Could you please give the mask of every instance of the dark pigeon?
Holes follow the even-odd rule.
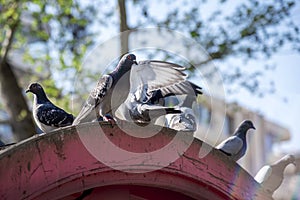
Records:
[[[76,125],[80,123],[90,121],[101,118],[106,119],[107,114],[112,115],[112,106],[111,100],[113,91],[115,88],[115,91],[119,96],[115,98],[113,104],[119,106],[126,99],[129,89],[129,77],[130,73],[129,72],[133,64],[137,64],[136,61],[136,56],[133,54],[127,54],[122,57],[114,71],[106,75],[103,75],[98,82],[95,88],[90,92],[89,96],[78,115],[72,124]],[[122,77],[121,84],[117,85],[120,87],[115,87],[117,83]]]
[[[235,131],[234,134],[219,144],[216,148],[217,149],[218,149],[225,154],[231,158],[232,160],[237,161],[242,157],[245,155],[247,148],[246,133],[247,133],[249,129],[255,129],[254,125],[253,125],[252,121],[248,120],[244,120]]]
[[[60,127],[64,127],[72,124],[72,123],[74,119],[73,115],[66,112],[62,109],[54,105],[48,98],[42,87],[39,83],[33,83],[27,88],[26,93],[30,92],[34,94],[33,109],[33,116],[36,123],[39,128],[44,132],[49,132]]]

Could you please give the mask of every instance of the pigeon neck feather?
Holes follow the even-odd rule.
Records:
[[[120,62],[113,72],[110,73],[111,77],[112,75],[114,79],[115,77],[116,76],[121,76],[127,72],[131,69],[131,65],[127,64],[129,63],[123,62],[121,64]]]
[[[129,73],[128,72],[131,68],[132,67],[128,67],[125,63],[123,64],[119,64],[114,71],[109,74],[112,76],[114,80],[119,80],[125,73]]]
[[[293,162],[291,160],[287,158],[282,158],[284,159],[281,159],[275,162],[273,165],[277,166],[283,169],[288,165]]]
[[[42,90],[38,91],[35,95],[35,98],[34,98],[37,104],[39,104],[49,102],[49,98],[48,100],[46,93],[45,94],[44,90]]]

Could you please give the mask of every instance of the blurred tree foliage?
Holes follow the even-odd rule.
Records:
[[[152,26],[157,26],[179,31],[198,42],[210,53],[210,58],[202,63],[190,63],[198,67],[212,61],[220,61],[237,56],[245,59],[268,58],[283,47],[287,46],[291,49],[299,51],[299,30],[290,14],[295,6],[295,1],[291,0],[266,1],[248,0],[237,2],[222,0],[215,0],[211,13],[204,9],[211,9],[211,1],[202,0],[190,1],[185,0],[175,1],[149,1],[129,0],[107,1],[51,0],[47,1],[39,0],[26,1],[0,0],[0,79],[2,107],[10,114],[10,123],[13,128],[16,140],[20,140],[30,136],[34,133],[34,127],[22,88],[27,87],[29,82],[38,81],[42,83],[52,101],[70,112],[70,97],[64,85],[73,78],[77,72],[81,72],[81,63],[87,50],[93,47],[94,43],[99,42],[103,31],[111,33]],[[246,82],[249,78],[254,79],[262,73],[258,72],[245,75],[239,69],[229,73],[223,72],[224,80],[230,82],[236,81],[251,92],[259,91],[259,85],[257,81]],[[121,52],[126,52],[130,47],[129,41],[130,33],[122,38]],[[90,74],[89,76],[95,78],[99,75]]]
[[[203,0],[190,1],[182,0],[174,2],[170,0],[162,1],[144,1],[134,0],[128,2],[129,10],[133,10],[138,17],[129,18],[127,27],[132,30],[147,26],[157,26],[179,31],[190,37],[201,44],[211,57],[201,63],[191,60],[192,65],[199,67],[212,61],[221,65],[223,61],[237,57],[246,61],[259,60],[265,63],[265,67],[260,70],[249,73],[252,70],[245,71],[242,66],[237,66],[233,63],[232,69],[225,69],[222,73],[224,82],[231,84],[236,83],[248,91],[255,95],[262,96],[269,92],[274,92],[274,85],[272,80],[267,88],[263,88],[259,83],[260,79],[263,79],[263,75],[266,70],[271,70],[270,63],[265,62],[275,53],[284,48],[290,52],[300,52],[300,44],[299,23],[295,24],[296,20],[292,15],[293,11],[295,14],[296,1],[292,0],[265,1],[251,0],[246,0],[237,2],[232,0],[215,0],[211,1]],[[167,8],[166,10],[161,8]]]
[[[53,78],[56,72],[65,73],[64,81],[69,78],[66,73],[70,69],[79,71],[80,67],[81,61],[87,49],[93,42],[92,33],[88,31],[88,25],[92,24],[94,13],[96,12],[95,7],[88,5],[80,5],[78,1],[62,0],[55,0],[45,1],[41,0],[27,1],[22,0],[18,1],[6,0],[1,0],[0,7],[1,12],[0,19],[0,40],[1,44],[0,53],[0,69],[1,99],[5,110],[9,113],[10,117],[9,121],[17,141],[26,138],[36,133],[30,110],[27,105],[26,98],[23,91],[31,81],[36,81],[41,82],[51,100],[67,110],[69,110],[69,101],[68,96],[62,93],[62,89],[58,88]]]

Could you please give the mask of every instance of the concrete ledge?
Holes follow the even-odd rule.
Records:
[[[160,196],[164,194],[182,199],[252,199],[267,200],[272,198],[263,192],[262,188],[248,173],[217,150],[213,149],[203,158],[199,158],[200,147],[209,146],[196,138],[184,153],[169,165],[160,169],[152,171],[150,170],[160,166],[150,166],[148,161],[137,163],[129,164],[116,162],[114,167],[108,167],[93,156],[83,143],[87,142],[94,143],[94,145],[106,145],[99,136],[99,130],[103,131],[105,137],[116,146],[129,152],[146,153],[157,151],[171,142],[177,133],[182,135],[183,139],[192,137],[192,133],[176,132],[166,128],[154,127],[160,132],[150,137],[139,138],[125,134],[124,129],[137,133],[142,130],[146,136],[145,128],[139,130],[136,126],[124,122],[120,123],[121,130],[118,126],[111,127],[108,122],[94,123],[81,124],[76,127],[68,127],[49,133],[32,137],[8,148],[0,152],[0,199],[75,199],[82,195],[83,191],[94,188],[89,197],[99,198],[99,194],[108,188],[115,190],[120,189],[128,191],[144,191],[149,194],[147,199],[153,199],[149,195],[157,192]],[[107,157],[114,156],[107,150]],[[137,197],[127,198],[123,199],[140,199]],[[182,144],[177,145],[185,145],[186,140]],[[176,148],[176,145],[171,148]]]

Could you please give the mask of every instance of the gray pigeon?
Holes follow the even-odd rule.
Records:
[[[193,110],[193,106],[197,100],[197,96],[203,94],[202,88],[189,81],[185,81],[181,82],[161,88],[161,89],[149,92],[150,100],[151,104],[158,104],[164,106],[171,106],[169,105],[175,106],[183,113],[177,114],[168,114],[163,118],[159,118],[156,124],[163,126],[165,126],[178,131],[197,131],[197,121]]]
[[[242,122],[235,131],[234,134],[219,144],[216,148],[217,149],[218,149],[225,154],[231,158],[232,160],[237,161],[242,157],[245,155],[247,149],[246,134],[247,133],[249,129],[255,129],[254,125],[253,125],[252,121],[248,120],[246,120]]]
[[[292,164],[296,166],[295,161],[295,157],[292,155],[286,155],[279,160],[274,163],[270,165],[267,165],[261,168],[256,175],[254,179],[259,183],[261,184],[261,185],[264,189],[266,191],[272,195],[275,190],[280,186],[283,180],[284,176],[284,171],[286,167],[290,164]]]
[[[128,73],[134,63],[137,64],[136,60],[136,56],[133,54],[127,54],[122,57],[114,71],[108,74],[101,77],[94,89],[90,92],[89,96],[78,115],[74,121],[72,125],[76,125],[82,122],[90,121],[91,116],[95,118],[102,118],[107,119],[107,114],[111,114],[112,110],[111,99],[113,90],[116,89],[115,93],[120,95],[119,98],[115,98],[114,105],[118,106],[126,99],[129,89],[129,77],[130,73]],[[118,84],[118,87],[115,87],[117,83],[122,77],[123,84]]]
[[[62,109],[54,105],[48,98],[42,87],[39,83],[33,83],[27,88],[26,93],[30,92],[34,94],[33,109],[33,116],[36,123],[39,128],[44,132],[49,132],[60,127],[71,125],[74,119],[73,115],[66,112]]]
[[[116,114],[117,117],[123,119],[123,120],[127,120],[131,119],[135,122],[144,123],[148,123],[152,121],[150,120],[154,120],[163,115],[169,114],[172,113],[181,113],[181,111],[174,108],[172,108],[157,104],[154,104],[150,101],[153,96],[153,92],[149,95],[148,88],[147,84],[145,85],[141,85],[143,86],[137,88],[134,93],[129,93],[128,97],[124,103],[120,107],[117,111]]]
[[[145,61],[140,61],[137,65],[133,65],[130,73],[130,90],[126,99],[117,109],[115,113],[116,118],[123,120],[145,123],[148,123],[152,120],[169,113],[181,113],[181,111],[165,106],[164,107],[163,98],[168,95],[168,89],[175,91],[171,95],[183,91],[194,91],[193,87],[187,88],[187,85],[191,84],[185,82],[186,75],[182,72],[186,68],[179,65],[162,61],[147,60]],[[182,84],[173,87],[174,84],[182,82]]]
[[[183,107],[180,108],[180,109],[182,113],[180,114],[170,114],[166,115],[166,120],[167,118],[166,125],[167,127],[178,131],[196,131],[197,129],[197,121],[193,111],[191,108]]]

